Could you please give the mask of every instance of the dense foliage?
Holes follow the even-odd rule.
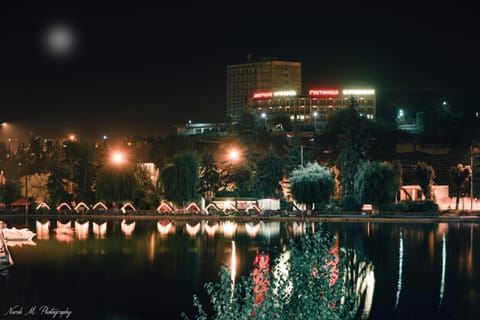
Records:
[[[426,199],[430,201],[432,194],[432,189],[433,181],[435,177],[435,172],[432,166],[423,161],[421,161],[416,164],[415,169],[415,174],[416,180],[420,187]]]
[[[335,188],[335,179],[332,171],[329,167],[321,165],[315,162],[313,163],[309,163],[304,167],[300,167],[292,171],[289,178],[291,191],[292,196],[300,203],[306,204],[307,210],[311,210],[314,202],[329,202],[330,198],[334,192]]]
[[[255,176],[255,186],[257,190],[257,194],[262,197],[278,197],[281,193],[281,189],[280,182],[283,177],[283,161],[277,154],[273,148],[270,148],[267,154],[264,158],[257,162],[257,168]]]
[[[365,203],[372,204],[374,208],[382,211],[390,209],[395,202],[396,196],[399,189],[399,182],[398,173],[392,164],[388,162],[378,162],[366,161],[360,164],[358,171],[355,176],[355,183],[354,188],[355,194],[359,199],[361,203]]]
[[[453,182],[455,197],[456,195],[456,205],[455,209],[458,209],[459,205],[459,199],[461,195],[464,191],[464,188],[466,183],[471,177],[471,170],[470,166],[463,166],[462,164],[458,164],[457,166],[450,167],[449,174]]]
[[[195,152],[190,152],[180,152],[175,154],[172,158],[170,163],[162,170],[160,179],[165,198],[175,203],[183,206],[187,201],[196,201],[198,198],[199,176],[199,170],[200,160],[198,156]]]
[[[353,296],[347,296],[348,287],[344,281],[346,268],[341,254],[333,237],[321,229],[314,233],[307,233],[295,242],[292,238],[283,252],[273,260],[273,266],[266,265],[264,260],[260,260],[247,277],[242,277],[239,282],[233,283],[228,264],[223,266],[219,274],[220,281],[216,283],[207,283],[205,286],[210,297],[211,306],[204,306],[195,294],[194,299],[194,305],[197,311],[194,319],[203,320],[212,319],[216,320],[267,319],[289,320],[294,319],[316,320],[353,319],[356,313],[356,309]],[[187,315],[183,313],[183,318],[188,319]]]

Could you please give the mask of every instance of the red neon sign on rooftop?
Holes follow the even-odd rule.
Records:
[[[309,96],[334,96],[339,95],[339,91],[336,89],[311,89],[313,90],[309,90]]]
[[[263,99],[272,98],[273,96],[273,92],[258,92],[254,93],[252,98],[255,99]]]

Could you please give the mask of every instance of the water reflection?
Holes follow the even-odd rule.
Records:
[[[29,239],[30,240],[5,240],[7,246],[12,247],[16,247],[31,246],[35,246],[37,245],[33,240]]]
[[[245,225],[245,229],[248,235],[253,238],[256,237],[260,230],[260,226],[261,227],[259,223],[254,224],[250,222],[246,222]]]
[[[187,234],[191,236],[191,237],[195,237],[199,232],[201,227],[201,223],[199,222],[196,223],[192,225],[192,224],[187,222],[186,225],[186,230]]]
[[[124,234],[126,238],[130,238],[132,235],[135,229],[136,223],[136,221],[133,221],[129,223],[126,222],[126,218],[121,221],[121,230],[123,234]]]
[[[219,227],[219,223],[216,222],[213,224],[211,226],[209,221],[205,221],[204,224],[204,229],[208,236],[212,237],[214,236],[216,232]]]
[[[56,234],[55,238],[60,242],[71,243],[74,239],[74,230],[71,225],[71,221],[66,222],[64,223],[58,220],[57,221],[57,226],[54,230]]]
[[[445,233],[443,233],[442,238],[442,273],[441,277],[440,294],[438,309],[440,309],[442,304],[444,294],[445,286],[446,265],[446,254],[447,256],[446,247],[446,238]]]
[[[106,237],[107,227],[107,223],[106,221],[102,223],[99,223],[93,222],[93,226],[92,230],[96,238],[104,239]]]
[[[76,238],[79,240],[84,240],[88,238],[89,232],[89,225],[90,225],[89,221],[82,223],[75,221],[75,227],[74,229]]]
[[[37,238],[34,243],[17,243],[12,249],[19,274],[25,274],[28,265],[30,282],[40,288],[42,275],[34,275],[37,267],[40,271],[46,259],[54,274],[82,273],[92,274],[98,271],[82,264],[86,270],[76,270],[74,266],[80,252],[84,260],[91,259],[90,265],[112,270],[115,279],[124,279],[126,274],[136,279],[132,287],[149,283],[158,285],[171,278],[172,287],[177,283],[199,286],[208,281],[214,280],[223,261],[228,260],[235,283],[250,271],[260,267],[263,258],[273,273],[288,273],[289,251],[283,251],[277,265],[271,265],[288,239],[295,238],[308,232],[327,228],[338,237],[334,248],[330,281],[334,281],[337,270],[342,274],[348,294],[354,298],[359,311],[358,319],[384,319],[413,317],[422,318],[412,310],[451,315],[454,311],[461,319],[480,311],[480,253],[474,246],[480,241],[478,224],[441,223],[433,224],[331,223],[251,221],[217,220],[124,220],[90,221],[59,218],[46,221],[33,219],[29,226],[36,228]],[[191,301],[177,297],[183,309],[190,307]],[[67,290],[60,284],[52,283],[53,290]],[[113,259],[98,260],[99,256],[106,253]],[[16,223],[9,223],[20,228],[24,218]],[[29,292],[26,288],[20,287],[17,292]],[[121,268],[112,262],[123,261]],[[149,302],[150,297],[141,296],[143,300]],[[178,290],[193,290],[188,286]],[[2,297],[12,293],[0,292]],[[116,296],[116,301],[127,302]],[[102,280],[105,285],[114,285]]]
[[[403,238],[401,230],[400,232],[399,252],[399,259],[398,278],[397,289],[396,296],[395,305],[394,309],[396,310],[398,306],[400,297],[400,294],[402,286],[403,264]]]
[[[157,229],[159,233],[163,236],[165,236],[169,234],[170,233],[175,233],[175,228],[171,222],[167,220],[157,221]]]
[[[235,287],[235,280],[236,276],[237,264],[236,250],[235,241],[232,240],[231,245],[231,260],[230,265],[231,285],[231,295],[230,299],[234,299],[233,298]]]
[[[225,236],[231,238],[234,236],[237,227],[237,223],[233,221],[225,221],[221,223],[221,227]]]

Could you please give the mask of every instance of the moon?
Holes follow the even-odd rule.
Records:
[[[58,58],[64,58],[70,56],[74,53],[77,42],[76,36],[73,27],[65,23],[56,23],[47,27],[44,34],[44,46],[48,54]]]

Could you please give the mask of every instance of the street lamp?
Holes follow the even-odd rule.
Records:
[[[239,151],[237,149],[234,149],[230,150],[229,154],[229,158],[232,162],[236,162],[239,159],[240,155]]]
[[[318,112],[316,111],[313,112],[314,126],[314,134],[316,131],[316,119],[318,115]]]
[[[126,161],[126,159],[124,153],[119,151],[115,151],[111,156],[111,160],[114,165],[121,165],[125,163]]]
[[[262,118],[264,118],[264,124],[266,128],[267,126],[267,115],[264,111],[261,115]]]

